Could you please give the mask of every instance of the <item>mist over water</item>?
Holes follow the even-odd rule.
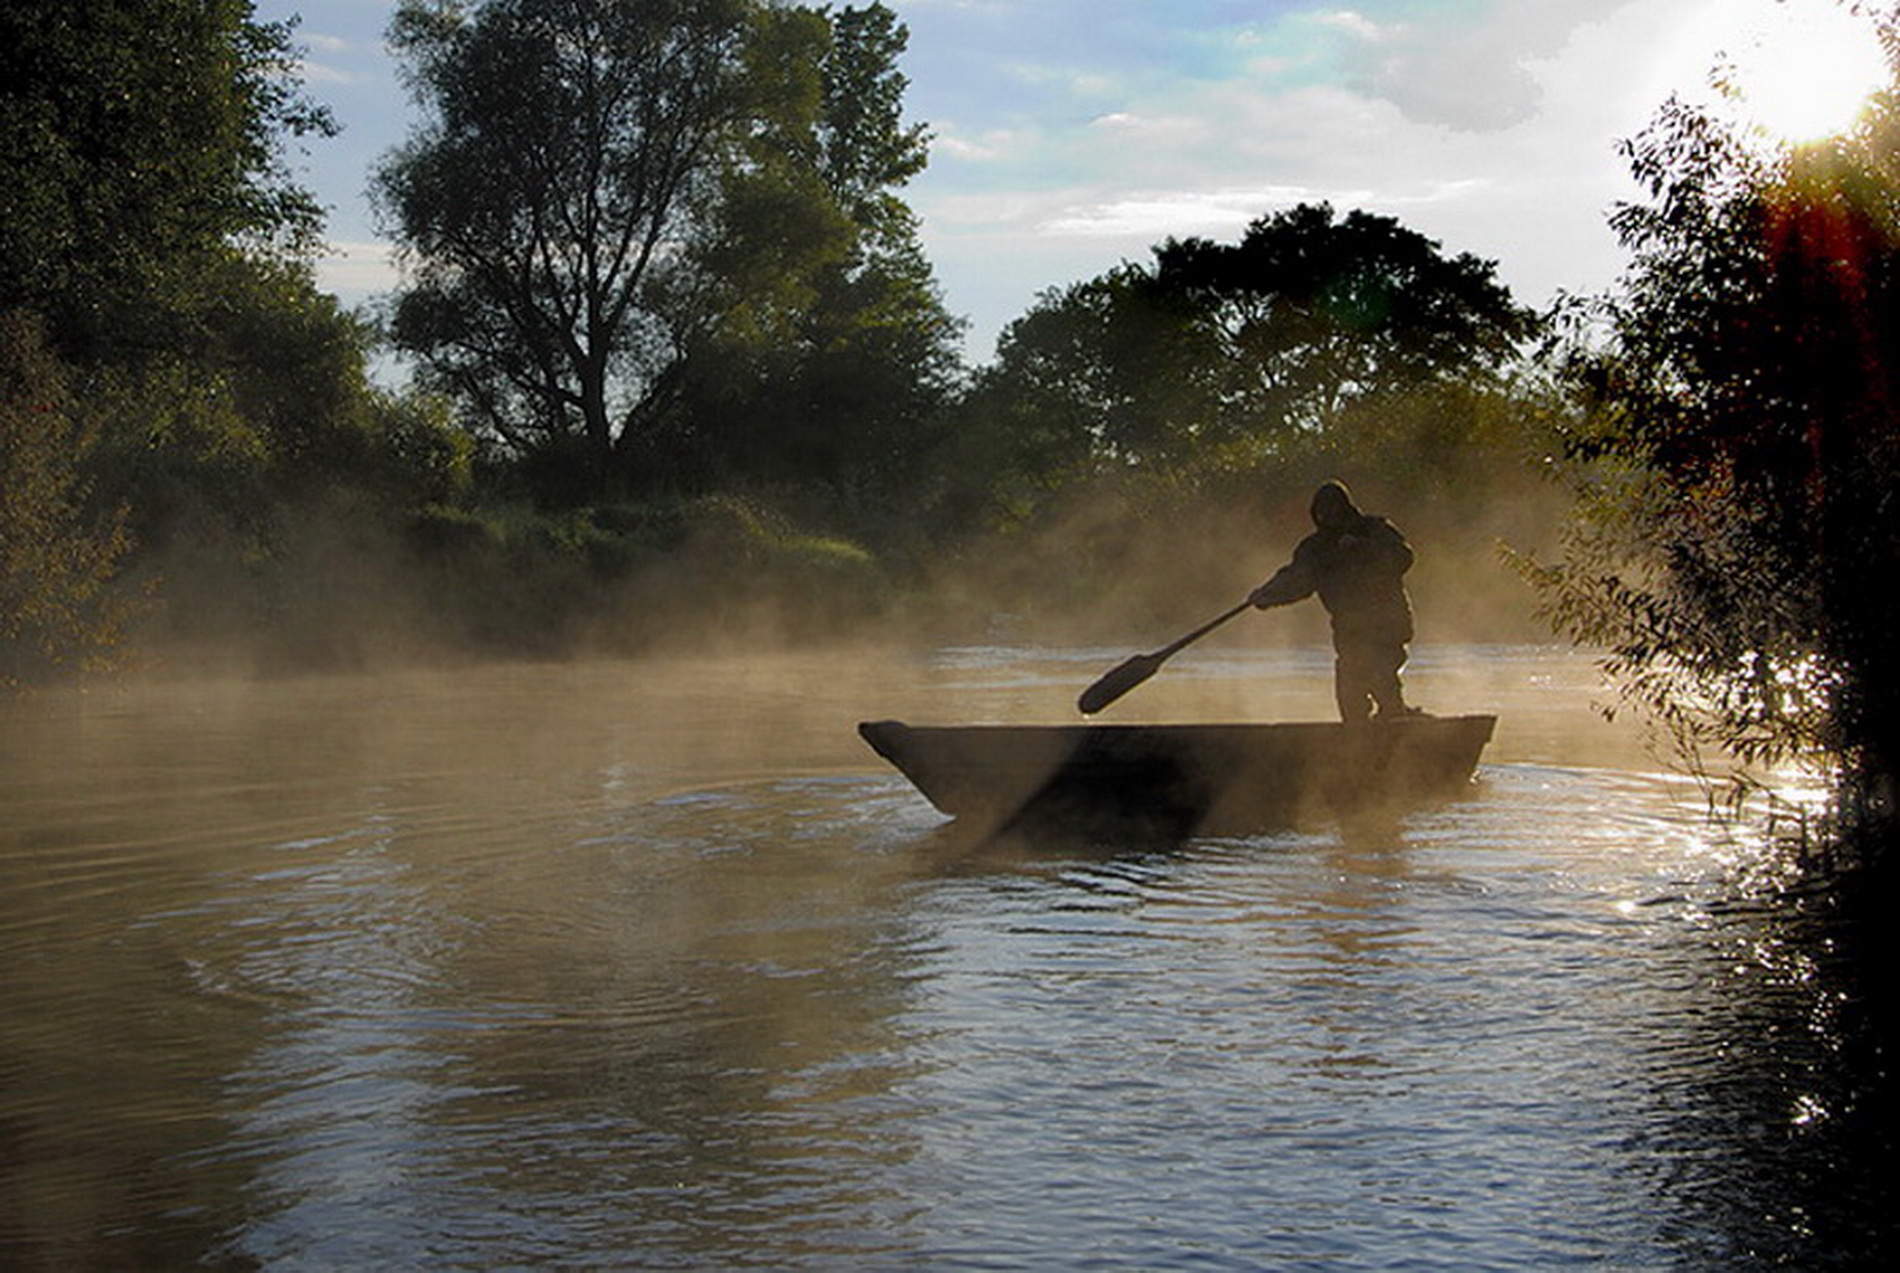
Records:
[[[1381,824],[1150,846],[967,842],[855,738],[856,721],[1072,721],[1074,694],[1128,649],[967,647],[539,665],[249,682],[151,684],[0,705],[0,1263],[29,1265],[820,1267],[1449,1265],[1455,1267],[1853,1265],[1893,1254],[1878,1085],[1857,1064],[1853,979],[1758,883],[1756,829],[1712,827],[1696,785],[1659,771],[1628,727],[1591,712],[1597,677],[1587,657],[1522,645],[1424,648],[1407,676],[1411,698],[1435,712],[1498,711],[1500,727],[1470,796]],[[1107,714],[1117,720],[1321,718],[1331,710],[1327,652],[1230,644],[1190,652]]]

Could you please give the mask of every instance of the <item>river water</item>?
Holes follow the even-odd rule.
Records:
[[[1470,646],[1421,654],[1408,681],[1429,710],[1499,712],[1499,732],[1469,796],[1389,822],[1163,845],[969,844],[854,737],[856,720],[1069,720],[1074,693],[1127,651],[975,649],[489,668],[254,683],[156,683],[0,704],[0,1265],[17,1267],[1246,1268],[1851,1267],[1891,1258],[1897,1245],[1882,1078],[1862,1050],[1862,988],[1829,940],[1812,938],[1759,855],[1762,826],[1715,827],[1697,785],[1669,775],[1588,707],[1596,675],[1579,654]],[[1215,650],[1186,656],[1111,712],[1115,719],[1293,719],[1327,714],[1326,656],[1317,651]]]

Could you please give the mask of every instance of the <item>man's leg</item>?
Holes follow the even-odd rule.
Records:
[[[1373,699],[1373,676],[1363,647],[1353,646],[1336,647],[1335,674],[1335,697],[1341,720],[1348,724],[1362,723],[1369,718]]]
[[[1377,705],[1379,717],[1395,718],[1411,714],[1412,710],[1404,704],[1400,672],[1408,658],[1405,644],[1395,642],[1372,648],[1367,651],[1368,692]]]

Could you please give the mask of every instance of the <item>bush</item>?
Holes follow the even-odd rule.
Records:
[[[129,543],[123,512],[89,514],[80,465],[95,440],[67,391],[65,371],[47,349],[38,319],[14,311],[0,316],[0,689],[107,664],[119,646],[133,607],[114,583]]]

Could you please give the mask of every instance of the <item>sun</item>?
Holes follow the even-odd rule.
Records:
[[[1733,94],[1731,105],[1742,121],[1775,141],[1799,145],[1850,130],[1872,95],[1892,78],[1880,40],[1870,22],[1827,0],[1784,0],[1771,6],[1750,6],[1750,19],[1722,49],[1723,74]]]

